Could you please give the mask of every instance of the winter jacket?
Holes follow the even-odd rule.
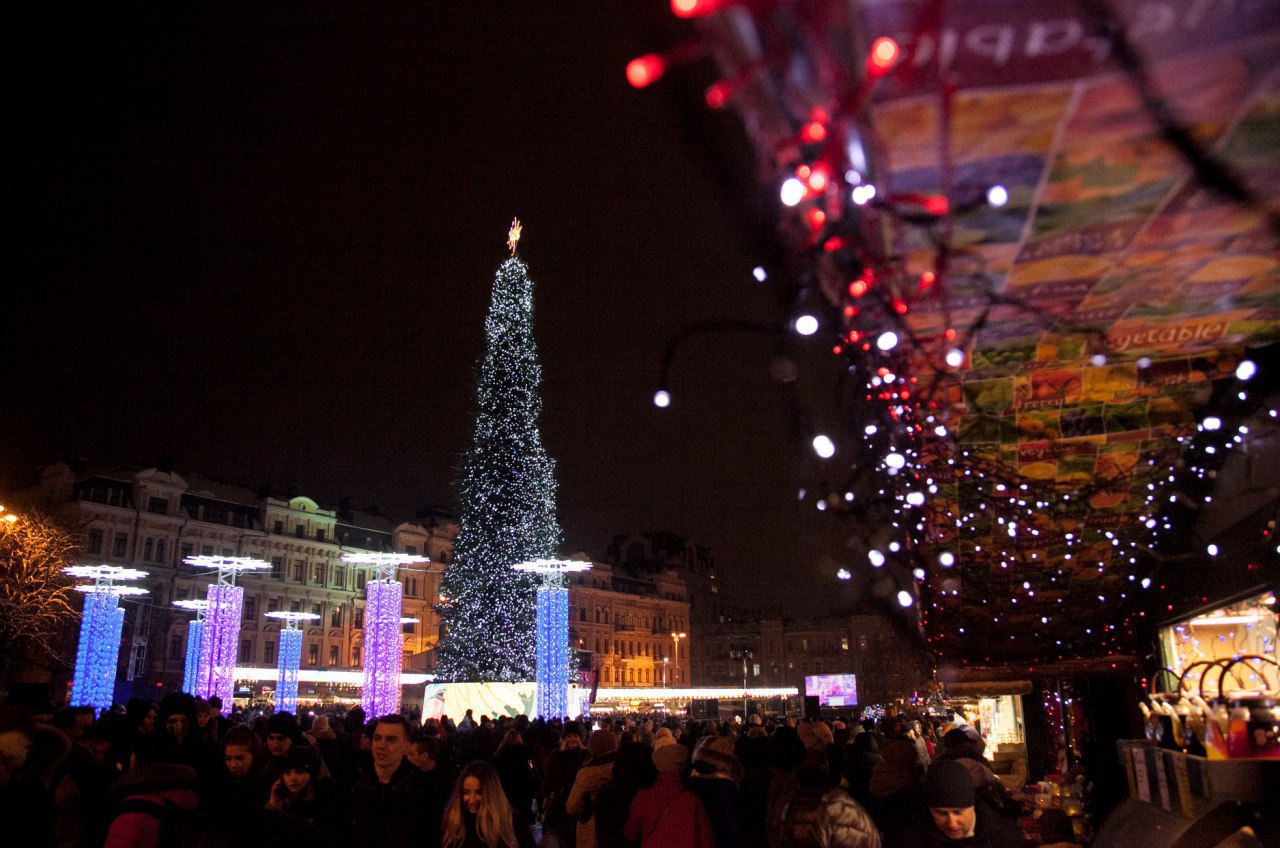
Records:
[[[785,815],[784,842],[785,848],[880,848],[881,841],[878,829],[868,813],[842,789],[819,786],[798,789],[793,795]]]
[[[711,823],[701,799],[686,788],[682,776],[676,772],[659,773],[654,786],[639,791],[634,799],[624,829],[625,838],[640,844],[642,848],[714,848],[714,839]]]
[[[595,827],[595,797],[599,790],[612,779],[614,752],[590,759],[578,772],[566,803],[566,812],[577,818],[576,837],[576,848],[596,848]]]

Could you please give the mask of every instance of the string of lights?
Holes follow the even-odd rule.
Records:
[[[77,585],[75,589],[86,594],[80,629],[70,703],[74,706],[90,706],[98,713],[110,709],[114,701],[114,689],[125,612],[119,605],[121,596],[146,594],[146,590],[139,587],[118,584],[143,579],[148,573],[137,569],[106,565],[72,566],[61,570],[73,578],[90,579],[93,583]]]

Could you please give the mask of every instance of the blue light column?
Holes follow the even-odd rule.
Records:
[[[203,620],[197,619],[189,622],[184,669],[184,677],[182,691],[187,694],[196,694],[199,672],[199,666],[203,628]]]
[[[95,592],[86,593],[70,704],[74,706],[92,706],[98,713],[111,707],[120,643],[120,621],[123,615],[118,596],[109,592]]]
[[[275,698],[275,708],[277,712],[287,712],[297,715],[298,679],[303,639],[303,631],[294,627],[290,627],[279,632],[278,674]]]
[[[562,586],[544,585],[536,590],[536,707],[538,716],[546,718],[568,716],[569,659],[568,590]]]

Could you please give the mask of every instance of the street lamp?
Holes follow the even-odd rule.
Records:
[[[662,659],[664,664],[663,669],[663,684],[664,688],[669,688],[669,677],[668,679],[670,657],[664,656]]]
[[[728,656],[733,660],[742,660],[742,722],[746,723],[746,710],[748,710],[748,703],[746,703],[746,661],[750,660],[751,656],[751,648],[744,646],[734,646],[728,652]]]
[[[677,688],[680,684],[679,677],[680,666],[679,661],[679,650],[680,640],[685,639],[688,633],[682,632],[671,632],[674,646],[674,677]]]

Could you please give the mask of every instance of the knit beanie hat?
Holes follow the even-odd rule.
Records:
[[[593,731],[589,738],[588,747],[589,754],[593,758],[601,757],[615,751],[617,746],[616,740],[611,730],[602,728]]]
[[[306,771],[314,777],[320,772],[320,757],[314,749],[304,746],[294,746],[285,756],[284,771]]]
[[[960,763],[949,760],[943,760],[936,763],[928,769],[925,781],[925,795],[928,806],[932,808],[966,808],[975,806],[975,791],[972,779],[967,769]]]
[[[677,744],[672,740],[668,739],[667,744],[655,747],[652,757],[655,766],[660,773],[678,772],[683,770],[689,762],[689,753],[687,747]]]
[[[295,718],[291,713],[285,712],[276,712],[269,717],[266,724],[266,732],[268,735],[274,733],[293,738],[297,736],[297,723]]]

